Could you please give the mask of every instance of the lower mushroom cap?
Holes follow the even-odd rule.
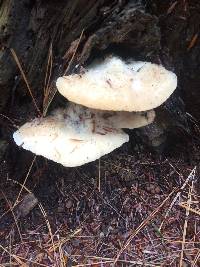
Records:
[[[102,118],[106,119],[106,122],[111,125],[115,128],[120,129],[120,128],[129,129],[139,128],[147,125],[153,122],[155,118],[155,111],[153,110],[149,110],[151,111],[143,112],[130,112],[120,111],[112,112],[106,111],[108,112],[101,111],[97,111],[97,116],[99,116]]]
[[[109,127],[104,124],[105,120],[95,120],[88,111],[80,114],[79,107],[71,105],[67,110],[59,109],[51,116],[44,118],[35,119],[31,122],[28,122],[12,135],[17,145],[22,146],[24,149],[29,150],[38,155],[41,155],[49,159],[68,167],[73,167],[82,165],[95,160],[121,146],[123,143],[128,142],[129,139],[128,135],[121,130]]]
[[[146,62],[134,62],[126,63],[116,57],[108,58],[103,62],[99,63],[95,63],[88,67],[85,73],[80,75],[71,75],[58,78],[56,84],[59,92],[70,101],[95,109],[119,111],[144,111],[152,109],[162,104],[173,92],[177,86],[177,78],[175,74],[167,70],[162,66]]]
[[[68,104],[68,112],[70,112],[70,110],[76,110],[77,114],[80,114],[80,116],[85,116],[89,117],[92,116],[95,121],[105,125],[108,127],[119,129],[125,128],[126,129],[130,129],[139,128],[147,125],[153,122],[155,118],[155,111],[153,110],[148,111],[144,112],[137,112],[115,111],[105,111],[94,109],[92,109],[70,102]]]

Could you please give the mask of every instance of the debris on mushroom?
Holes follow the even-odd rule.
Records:
[[[153,122],[155,117],[155,111],[153,110],[148,111],[144,112],[137,112],[115,111],[106,111],[94,109],[92,109],[70,102],[68,104],[68,110],[72,109],[73,110],[77,110],[75,111],[81,115],[79,116],[83,116],[83,114],[87,114],[87,117],[93,116],[93,118],[101,124],[102,123],[108,127],[110,127],[120,129],[124,128],[125,129],[132,129],[142,127],[147,125]]]
[[[124,143],[129,141],[129,136],[120,129],[118,129],[105,125],[105,120],[98,117],[98,119],[88,110],[83,111],[80,106],[75,105],[71,105],[66,109],[58,109],[51,115],[45,118],[37,118],[32,121],[25,124],[17,131],[13,135],[14,140],[18,146],[20,146],[27,150],[31,151],[37,155],[41,155],[49,159],[68,167],[73,167],[82,165],[95,160],[119,147]]]
[[[137,61],[126,62],[117,57],[109,57],[101,62],[95,62],[87,68],[85,73],[81,74],[75,74],[58,78],[56,84],[59,92],[70,101],[95,109],[118,111],[146,111],[157,107],[167,100],[176,88],[177,86],[177,77],[173,72],[166,70],[163,66],[154,64],[147,62],[135,62]]]

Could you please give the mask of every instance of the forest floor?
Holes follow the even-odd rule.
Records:
[[[198,1],[191,1],[195,5],[187,5],[187,1],[165,1],[169,3],[160,5],[159,1],[155,1],[155,6],[152,6],[150,11],[159,17],[162,41],[168,47],[180,80],[191,130],[191,137],[184,138],[166,153],[161,156],[157,154],[133,148],[132,144],[126,144],[123,148],[112,153],[95,162],[76,168],[66,168],[40,157],[35,157],[32,153],[17,149],[12,142],[8,148],[4,159],[0,164],[0,266],[96,266],[200,266],[200,176],[199,169],[200,149],[200,132],[199,128],[200,100],[198,93],[200,81],[199,68],[200,43],[198,34],[200,17],[200,7]]]

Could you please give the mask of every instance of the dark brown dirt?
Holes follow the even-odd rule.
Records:
[[[7,135],[9,143],[5,150],[5,154],[0,164],[0,265],[5,266],[112,266],[114,262],[119,255],[119,260],[116,266],[178,266],[182,262],[182,266],[200,266],[199,256],[200,220],[199,206],[200,196],[199,159],[200,135],[199,131],[200,109],[200,97],[199,93],[200,79],[200,4],[198,0],[161,1],[157,0],[148,1],[146,10],[158,18],[158,29],[161,34],[161,50],[157,47],[152,59],[159,58],[166,66],[173,67],[179,78],[178,98],[181,96],[186,106],[187,131],[174,125],[175,131],[169,133],[167,146],[162,155],[151,152],[138,142],[138,133],[132,134],[132,141],[118,150],[96,162],[77,168],[66,168],[37,156],[30,171],[34,155],[15,146],[11,136],[14,129],[11,123],[6,119],[2,120],[3,125],[2,136]],[[35,111],[32,103],[23,105],[27,100],[27,96],[18,96],[16,92],[13,104],[7,113],[17,125],[35,116]],[[25,186],[19,196],[19,201],[23,200],[29,189],[40,202],[27,215],[15,217],[15,213],[11,208],[15,202],[25,180]],[[119,47],[113,45],[107,47],[108,51],[118,51]],[[184,249],[181,243],[184,239],[184,229],[186,230]],[[146,55],[145,48],[141,52],[141,59]],[[163,204],[152,217],[148,217],[162,204]],[[57,105],[63,100],[55,98]],[[87,58],[83,48],[82,58]],[[165,106],[171,111],[170,102]],[[189,209],[184,208],[185,203],[189,205]],[[126,243],[131,236],[131,243]],[[100,42],[99,49],[103,50]],[[94,48],[97,43],[94,39]],[[96,51],[91,51],[92,56]],[[177,117],[181,116],[177,111]],[[183,260],[181,254],[183,249]]]

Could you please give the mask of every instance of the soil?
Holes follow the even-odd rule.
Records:
[[[15,93],[14,100],[10,99],[9,113],[5,108],[4,114],[8,115],[12,122],[4,117],[2,121],[4,127],[0,136],[8,135],[7,142],[0,145],[3,146],[0,165],[0,266],[115,266],[137,266],[200,266],[200,248],[199,244],[200,232],[200,209],[199,204],[200,198],[199,153],[200,141],[200,97],[199,93],[200,77],[200,4],[198,0],[161,1],[157,0],[147,1],[146,12],[159,22],[157,26],[161,36],[161,49],[159,49],[159,58],[177,74],[179,80],[177,101],[181,101],[185,104],[184,119],[187,125],[187,129],[175,126],[175,132],[169,133],[167,145],[162,154],[153,152],[138,141],[138,131],[132,134],[131,141],[120,149],[94,162],[78,168],[65,168],[57,164],[16,147],[12,139],[12,134],[15,129],[13,125],[20,124],[34,117],[36,113],[32,102],[27,102],[27,96],[19,96]],[[79,55],[83,62],[89,59],[84,49]],[[56,105],[64,100],[55,98]],[[108,46],[109,51],[120,48]],[[177,117],[181,117],[179,110],[175,109]],[[170,102],[165,106],[170,110]],[[151,31],[158,34],[157,28]],[[101,51],[101,42],[97,43]],[[155,62],[157,56],[152,55]],[[92,39],[95,47],[97,42]],[[25,100],[26,106],[22,105]]]

